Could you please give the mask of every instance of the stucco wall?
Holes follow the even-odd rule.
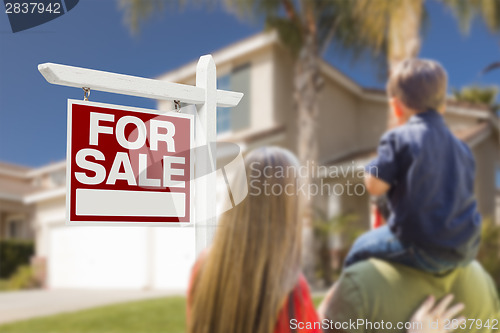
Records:
[[[36,244],[35,255],[39,257],[47,257],[49,254],[49,234],[50,228],[56,225],[64,225],[65,221],[65,197],[61,195],[61,197],[43,201],[37,204],[36,208],[36,212],[34,216],[34,227],[36,231],[36,237],[35,242]]]
[[[477,198],[479,210],[483,217],[484,218],[490,217],[494,219],[496,213],[495,192],[496,194],[495,173],[495,164],[499,154],[498,146],[498,142],[496,139],[496,135],[490,135],[487,139],[478,144],[472,149],[476,160],[476,168],[475,191]]]
[[[277,124],[284,125],[286,129],[286,139],[283,143],[286,148],[296,152],[297,142],[297,111],[295,105],[293,93],[294,89],[293,77],[294,71],[292,59],[288,53],[281,46],[277,45],[273,49],[273,58],[275,63],[274,70],[274,110],[274,123]]]
[[[270,51],[274,46],[269,46],[248,54],[235,60],[228,62],[216,63],[217,69],[217,76],[220,77],[231,73],[231,71],[240,66],[250,64],[250,92],[242,91],[245,94],[244,99],[250,99],[250,126],[246,129],[242,129],[240,132],[221,135],[222,139],[228,138],[232,135],[243,135],[253,132],[270,128],[276,124],[274,109],[275,103],[275,95],[273,90],[275,87],[275,64],[274,53]],[[159,110],[166,111],[174,109],[170,101],[158,101],[157,106]],[[177,82],[184,84],[195,85],[196,79],[195,73]]]
[[[359,99],[337,83],[325,77],[325,82],[319,97],[319,103],[318,136],[320,160],[329,159],[333,157],[358,150],[360,145],[359,134],[361,132],[358,126],[358,117],[357,115],[360,104]]]
[[[388,105],[386,102],[382,102],[367,100],[365,100],[359,103],[359,107],[356,111],[358,135],[358,144],[360,151],[366,151],[371,149],[375,149],[378,145],[381,135],[385,132],[387,127]]]
[[[477,118],[462,115],[451,112],[452,111],[446,111],[444,117],[446,122],[448,126],[452,129],[456,131],[465,130],[469,129],[474,126],[477,125],[478,121]]]

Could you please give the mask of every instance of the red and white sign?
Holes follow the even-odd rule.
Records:
[[[138,224],[185,223],[190,222],[192,201],[193,158],[192,154],[194,142],[193,116],[174,112],[160,114],[156,111],[84,101],[68,100],[67,187],[67,220],[69,224]]]

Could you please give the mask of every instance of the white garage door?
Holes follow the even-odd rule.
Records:
[[[186,290],[188,285],[192,266],[195,260],[195,239],[194,228],[185,228],[155,228],[154,238],[153,239],[155,252],[153,260],[154,264],[154,276],[153,287],[157,289]]]
[[[62,226],[51,228],[49,233],[48,282],[50,288],[86,288],[141,289],[145,288],[166,289],[179,291],[187,289],[190,272],[195,259],[194,228],[157,228],[135,227],[91,227]]]
[[[146,287],[148,283],[147,229],[136,227],[90,227],[60,226],[51,229],[50,234],[48,264],[48,282],[50,288],[113,288],[140,289]]]

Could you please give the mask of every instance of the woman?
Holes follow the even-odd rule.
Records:
[[[247,333],[300,332],[290,328],[290,320],[294,319],[298,322],[318,322],[319,318],[314,308],[307,284],[300,270],[302,224],[300,220],[301,214],[298,195],[299,181],[299,164],[295,156],[285,149],[274,147],[256,149],[245,158],[245,167],[248,173],[241,171],[231,189],[238,191],[237,186],[248,186],[249,192],[244,201],[221,216],[213,244],[209,251],[201,255],[193,270],[188,296],[188,333]],[[419,312],[420,317],[428,315],[428,302]],[[321,332],[317,329],[306,332]]]

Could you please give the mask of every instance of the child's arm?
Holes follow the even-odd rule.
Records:
[[[367,191],[372,195],[377,196],[385,194],[389,189],[390,185],[386,182],[374,176],[369,173],[365,173],[365,177],[364,180]]]

